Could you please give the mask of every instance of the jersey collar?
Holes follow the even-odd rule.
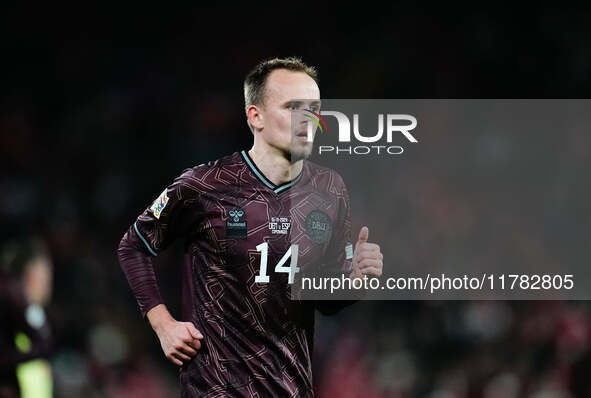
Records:
[[[245,150],[240,152],[243,159],[249,168],[259,181],[273,191],[278,194],[287,190],[298,182],[302,178],[303,170],[302,166],[302,170],[298,176],[290,181],[277,186],[273,183],[261,172]]]

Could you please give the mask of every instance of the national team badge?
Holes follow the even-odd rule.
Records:
[[[169,200],[168,196],[167,195],[167,190],[165,189],[162,193],[154,202],[150,208],[150,209],[158,220],[161,214],[161,213],[166,206]]]
[[[325,242],[329,240],[331,233],[331,224],[330,217],[325,213],[319,210],[314,210],[310,212],[306,218],[305,227],[306,225],[306,232],[310,239],[314,242],[320,244]]]
[[[236,208],[228,211],[229,218],[226,222],[226,233],[227,237],[236,238],[247,238],[247,222],[243,218],[245,214],[244,210]]]

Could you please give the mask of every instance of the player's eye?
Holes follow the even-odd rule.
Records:
[[[287,108],[292,111],[298,110],[297,109],[297,105],[293,104],[288,104],[288,107]]]

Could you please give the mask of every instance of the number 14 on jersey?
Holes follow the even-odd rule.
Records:
[[[295,274],[301,270],[297,267],[298,251],[298,245],[293,243],[280,260],[275,267],[275,272],[288,273],[288,283],[293,285]],[[259,274],[255,278],[256,283],[269,283],[269,277],[267,274],[268,243],[264,242],[256,246],[256,250],[261,253],[260,269]],[[291,258],[290,265],[288,266],[283,266],[289,258]]]

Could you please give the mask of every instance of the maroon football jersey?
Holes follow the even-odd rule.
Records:
[[[313,397],[311,359],[315,308],[330,307],[327,302],[296,301],[289,298],[293,280],[307,269],[320,268],[332,273],[349,273],[351,269],[350,249],[347,256],[345,249],[351,242],[350,206],[347,191],[342,178],[334,171],[304,160],[302,172],[290,182],[278,186],[269,181],[256,166],[245,150],[186,170],[140,215],[121,240],[118,252],[119,260],[137,300],[143,317],[153,307],[162,303],[150,258],[165,249],[176,239],[184,239],[188,262],[183,270],[183,321],[191,321],[203,333],[202,347],[194,358],[180,369],[182,397]]]

